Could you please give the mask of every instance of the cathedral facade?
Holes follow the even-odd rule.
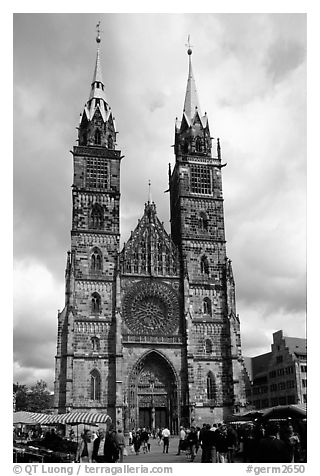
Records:
[[[115,121],[106,96],[100,61],[100,34],[97,38],[97,54],[90,94],[80,119],[77,145],[72,148],[73,164],[71,249],[68,253],[65,277],[65,307],[58,315],[57,350],[55,372],[55,407],[59,414],[75,410],[106,412],[112,417],[114,423],[125,430],[140,426],[154,428],[168,425],[173,434],[177,432],[180,424],[189,425],[218,422],[246,405],[245,372],[241,350],[239,317],[236,313],[235,286],[231,262],[226,253],[222,184],[222,160],[219,140],[213,144],[207,115],[201,114],[191,62],[192,50],[188,48],[189,70],[182,119],[175,124],[175,166],[169,169],[169,182],[171,235],[167,232],[158,217],[155,203],[148,201],[136,228],[120,250],[120,167],[122,156],[117,146]]]

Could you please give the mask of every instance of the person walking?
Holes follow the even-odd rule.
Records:
[[[169,442],[170,432],[168,428],[166,427],[165,427],[162,432],[163,446],[163,453],[168,453],[169,446]]]
[[[119,462],[122,463],[123,461],[124,452],[125,446],[125,441],[124,436],[121,429],[118,429],[118,431],[115,437],[119,450]]]
[[[104,452],[105,438],[105,433],[103,429],[99,429],[97,438],[93,441],[93,446],[92,461],[95,462],[100,463],[105,462]]]
[[[196,429],[194,426],[192,426],[187,436],[187,444],[189,448],[190,453],[190,457],[191,461],[193,461],[195,457],[195,451],[198,439]]]
[[[91,430],[86,429],[84,432],[81,439],[77,449],[75,462],[76,461],[81,463],[86,462],[92,463],[93,443]]]
[[[110,430],[106,432],[105,438],[104,453],[105,462],[109,463],[113,463],[117,461],[119,458],[119,447],[115,437],[115,431],[112,429],[108,429]]]

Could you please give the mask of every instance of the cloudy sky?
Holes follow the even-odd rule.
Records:
[[[169,197],[166,193],[168,162],[174,163],[173,149],[175,116],[181,118],[189,64],[185,46],[189,33],[193,47],[193,67],[202,110],[208,114],[212,137],[220,137],[224,162],[223,177],[227,247],[228,256],[232,259],[237,288],[237,309],[241,320],[243,355],[250,356],[269,351],[273,332],[282,328],[287,335],[301,337],[305,335],[306,295],[306,16],[298,14],[14,14],[14,21],[14,320],[14,381],[30,384],[43,377],[52,389],[54,377],[54,359],[56,348],[57,312],[64,305],[64,275],[66,252],[70,248],[72,157],[70,152],[76,140],[76,129],[83,106],[88,97],[96,56],[95,25],[100,19],[102,30],[102,65],[107,97],[115,116],[118,130],[118,145],[125,157],[122,162],[121,233],[124,242],[141,216],[148,196],[148,179],[152,184],[152,198],[156,203],[159,216],[169,232]]]

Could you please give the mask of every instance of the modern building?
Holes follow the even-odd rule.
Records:
[[[273,343],[271,346],[271,352],[260,355],[246,360],[246,366],[251,377],[252,383],[252,394],[251,399],[252,403],[256,409],[264,408],[272,406],[292,404],[307,404],[307,341],[303,338],[287,337],[283,335],[283,331],[279,330],[273,334]]]
[[[182,119],[175,124],[175,165],[169,169],[171,236],[158,218],[155,203],[148,201],[136,228],[120,251],[120,167],[122,156],[117,144],[117,130],[102,76],[100,53],[100,37],[98,33],[96,63],[89,97],[82,113],[78,130],[78,143],[73,148],[73,165],[71,249],[68,253],[65,277],[65,307],[58,315],[58,326],[55,380],[55,409],[62,413],[77,409],[108,412],[116,424],[127,430],[135,426],[155,427],[169,425],[172,432],[177,432],[180,424],[221,421],[228,415],[244,407],[246,403],[244,378],[245,372],[241,350],[239,317],[236,313],[235,284],[231,262],[226,253],[222,184],[222,163],[219,139],[213,144],[207,115],[201,113],[191,62],[192,50],[188,48],[189,70]]]

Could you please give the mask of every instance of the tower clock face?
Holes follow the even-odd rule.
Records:
[[[139,282],[132,286],[127,292],[124,298],[123,309],[124,321],[131,332],[143,334],[169,334],[175,331],[179,323],[179,305],[178,298],[175,292],[171,287],[164,283],[148,282]]]

